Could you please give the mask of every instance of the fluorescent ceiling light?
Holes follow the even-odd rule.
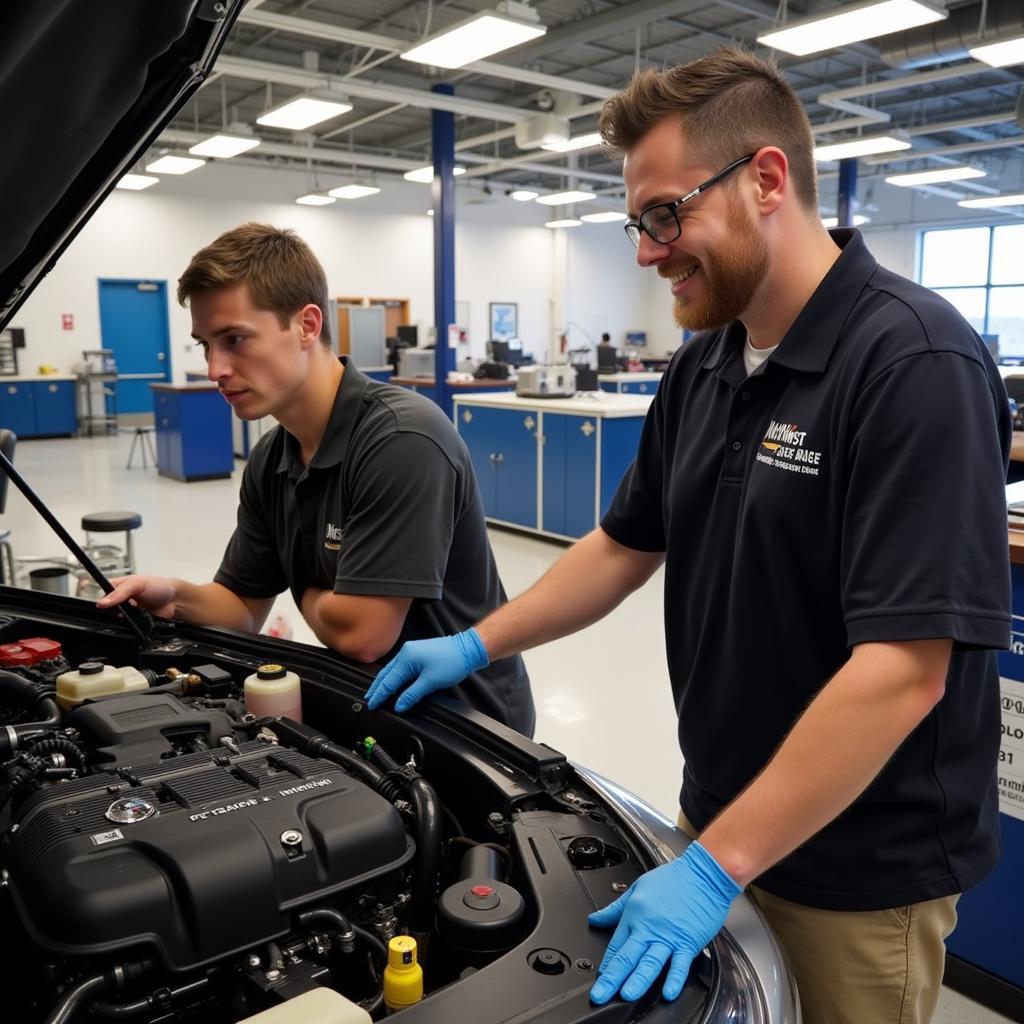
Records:
[[[967,166],[959,166],[932,170],[894,175],[883,179],[890,184],[903,187],[910,187],[976,178],[985,176],[985,171]]]
[[[352,110],[352,104],[341,97],[329,98],[313,94],[296,98],[278,106],[257,118],[257,123],[261,125],[296,130],[303,130]]]
[[[239,136],[224,134],[216,134],[189,148],[189,152],[195,156],[226,159],[232,158],[259,146],[261,140],[252,136]]]
[[[537,12],[526,4],[512,1],[498,4],[496,11],[483,11],[433,36],[400,54],[401,59],[449,69],[457,68],[542,36],[546,33],[546,26],[540,23]]]
[[[839,226],[837,217],[822,218],[821,224],[826,228],[835,228]],[[853,218],[853,226],[860,226],[870,222],[870,218],[864,215],[856,214]]]
[[[160,173],[176,175],[186,174],[204,165],[206,160],[195,158],[169,155],[165,155],[146,165],[146,171],[153,173]]]
[[[946,11],[919,0],[869,0],[839,9],[835,13],[803,19],[757,37],[758,43],[796,55],[802,56],[942,20],[948,16]]]
[[[329,190],[328,195],[337,198],[351,200],[365,197],[379,193],[382,190],[377,186],[355,183],[351,183]]]
[[[122,176],[115,186],[115,188],[127,190],[141,191],[159,182],[159,177],[129,173]]]
[[[959,201],[958,206],[977,209],[1024,205],[1024,193],[994,196]]]
[[[521,202],[531,201],[537,198],[539,193],[535,191],[527,189],[519,189],[511,192],[510,196],[513,200]]]
[[[815,147],[813,156],[816,161],[828,161],[893,152],[911,148],[911,142],[894,135],[857,138],[848,141],[822,145]]]
[[[561,192],[538,196],[536,202],[543,205],[548,205],[552,206],[592,200],[596,198],[595,194],[590,192],[578,190],[569,190]]]
[[[434,176],[433,166],[428,165],[405,173],[403,177],[407,180],[420,183],[432,183]],[[459,176],[466,173],[466,168],[457,164],[453,170],[453,176]]]
[[[301,205],[316,206],[322,206],[334,203],[337,200],[328,195],[313,193],[309,193],[296,198],[295,202]]]
[[[434,210],[431,208],[426,211],[426,215],[432,217],[434,216]]]
[[[626,221],[627,214],[617,211],[604,211],[602,212],[586,214],[582,215],[581,220],[590,223],[605,223]]]
[[[568,218],[564,219],[558,219],[545,222],[544,226],[548,228],[566,228],[580,226],[582,222],[580,220],[572,218]]]
[[[1024,62],[1024,34],[1017,37],[1001,41],[986,43],[981,43],[969,49],[969,54],[974,58],[996,67],[1008,66]]]
[[[542,143],[540,148],[554,152],[570,152],[601,145],[601,136],[599,132],[595,132],[568,139],[563,142],[556,142]]]

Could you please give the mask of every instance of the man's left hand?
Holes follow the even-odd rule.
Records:
[[[679,996],[693,960],[721,929],[733,900],[743,891],[698,842],[691,843],[682,856],[643,875],[615,902],[589,916],[589,923],[598,928],[617,926],[600,965],[598,978],[589,995],[595,1004],[602,1005],[620,991],[624,1000],[635,1001],[647,991],[670,959],[671,964],[661,995],[670,1002]]]

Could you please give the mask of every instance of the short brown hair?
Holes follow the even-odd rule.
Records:
[[[660,71],[645,68],[635,75],[626,89],[604,103],[598,127],[607,148],[627,154],[654,126],[673,114],[680,118],[681,126],[700,161],[715,170],[766,145],[776,146],[786,154],[798,201],[809,210],[818,211],[817,180],[813,155],[814,141],[809,119],[796,94],[783,77],[777,65],[738,48],[726,47],[689,63]]]
[[[307,304],[317,304],[323,315],[321,341],[329,347],[331,338],[329,320],[326,276],[322,266],[307,244],[292,230],[250,221],[226,232],[195,254],[178,282],[177,299],[182,306],[194,293],[246,283],[255,307],[275,313],[283,329],[295,313]]]

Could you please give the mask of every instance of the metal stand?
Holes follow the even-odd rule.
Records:
[[[117,429],[116,398],[116,388],[108,385],[117,381],[117,375],[105,373],[85,373],[78,376],[78,384],[80,389],[82,414],[79,418],[79,433],[91,436],[98,432],[99,427],[105,434]],[[97,402],[102,412],[94,411],[94,400],[98,397]],[[96,396],[96,385],[100,386]]]

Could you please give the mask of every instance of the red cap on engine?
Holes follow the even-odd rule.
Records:
[[[0,645],[0,666],[24,667],[60,657],[62,653],[62,648],[59,642],[45,638],[36,637],[25,639],[19,642]]]

